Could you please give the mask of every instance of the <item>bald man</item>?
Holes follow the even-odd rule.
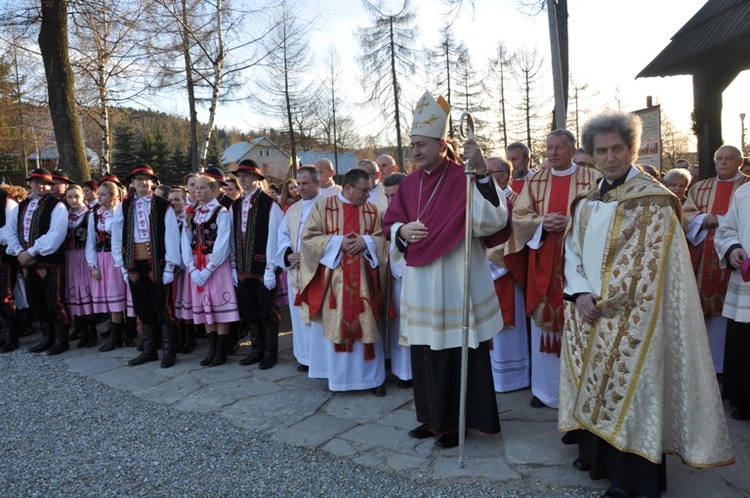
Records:
[[[398,171],[398,167],[395,160],[392,156],[386,154],[382,154],[376,158],[375,162],[376,162],[380,170],[381,175],[380,178],[381,182],[384,182],[387,177],[393,173]]]
[[[385,194],[383,183],[381,181],[381,171],[376,162],[368,159],[359,160],[355,168],[367,172],[370,180],[370,190],[368,196],[368,201],[374,204],[382,215],[388,207],[388,200]]]
[[[335,172],[332,162],[326,158],[321,158],[314,163],[314,167],[320,172],[320,192],[321,196],[326,197],[336,195],[342,191],[341,187],[335,184],[334,180]]]

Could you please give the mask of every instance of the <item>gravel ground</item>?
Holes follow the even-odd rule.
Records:
[[[551,489],[526,480],[505,485],[478,480],[427,481],[408,474],[374,470],[324,452],[293,447],[274,441],[266,434],[236,427],[217,415],[186,413],[140,399],[68,371],[59,359],[33,355],[19,350],[0,357],[0,495],[4,497],[219,497],[250,496],[288,497],[380,497],[531,497],[594,497],[598,492],[576,489]]]

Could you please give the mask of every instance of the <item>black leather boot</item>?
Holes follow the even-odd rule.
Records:
[[[239,364],[245,366],[252,365],[261,361],[263,357],[262,334],[261,321],[252,321],[248,323],[249,331],[249,335],[252,343],[251,348],[251,354],[239,361]]]
[[[176,353],[182,353],[185,346],[185,338],[186,340],[184,322],[178,320],[175,324],[175,332],[174,349]]]
[[[195,324],[191,322],[183,322],[183,328],[185,336],[185,341],[182,350],[177,352],[179,352],[186,354],[192,353],[196,346],[196,337]]]
[[[47,351],[47,355],[57,355],[69,350],[69,342],[68,338],[69,334],[69,328],[68,324],[56,323],[54,325],[54,343],[51,348]]]
[[[123,346],[123,323],[119,323],[111,322],[111,331],[110,335],[107,339],[107,342],[98,350],[101,352],[108,352]]]
[[[125,323],[123,327],[122,337],[124,345],[128,347],[135,347],[135,340],[138,334],[137,327],[137,318],[131,317],[125,317]]]
[[[42,332],[42,337],[40,341],[36,344],[29,348],[28,351],[32,353],[39,353],[47,350],[51,348],[55,341],[55,324],[52,322],[44,322],[41,324]]]
[[[19,348],[17,324],[15,317],[11,318],[0,317],[0,322],[2,325],[2,344],[0,347],[0,353],[7,353]]]
[[[209,349],[206,356],[200,363],[201,366],[208,366],[212,362],[217,350],[217,332],[209,332],[207,336],[209,347]]]
[[[85,347],[88,341],[88,330],[85,317],[76,316],[73,320],[74,322],[74,328],[73,333],[70,334],[69,341],[78,340],[77,348],[81,348]]]
[[[211,361],[208,365],[209,367],[213,367],[221,365],[225,363],[227,358],[227,335],[218,335],[217,338],[216,350],[214,355]]]
[[[148,324],[144,323],[143,328],[142,343],[143,349],[140,355],[128,361],[128,365],[133,366],[137,366],[149,362],[158,360],[158,355],[156,347],[156,339],[155,337],[157,324],[152,323]]]
[[[264,346],[263,357],[258,369],[263,370],[271,368],[277,364],[278,360],[278,334],[279,324],[275,323],[271,324],[267,323],[262,323],[262,328],[264,336]]]
[[[162,325],[162,332],[163,336],[162,347],[163,345],[162,354],[161,368],[170,368],[176,363],[176,353],[175,344],[177,332],[177,328],[176,324],[171,322]]]
[[[84,347],[94,347],[98,344],[98,340],[97,321],[95,316],[90,316],[87,322],[88,334],[87,341]]]
[[[233,355],[239,348],[239,333],[240,321],[230,323],[230,326],[226,342],[227,346],[226,347],[227,356]]]

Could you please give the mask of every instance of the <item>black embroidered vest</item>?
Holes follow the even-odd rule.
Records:
[[[221,206],[213,210],[214,211],[209,219],[202,223],[196,223],[194,216],[190,222],[191,235],[191,248],[193,251],[200,245],[204,246],[202,251],[204,255],[211,254],[218,235],[218,228],[217,221],[219,213],[223,210]]]
[[[259,189],[253,195],[250,211],[247,220],[247,228],[244,235],[242,229],[242,215],[243,199],[239,198],[232,205],[233,212],[235,261],[237,273],[240,279],[249,278],[261,279],[265,271],[266,263],[266,246],[268,238],[268,227],[271,209],[275,200]]]
[[[96,252],[111,252],[111,234],[105,230],[99,230],[99,224],[101,217],[99,206],[97,205],[94,209],[93,217],[94,226],[95,230],[96,240],[95,248]]]
[[[166,266],[165,223],[165,217],[170,204],[168,200],[156,195],[152,195],[151,206],[149,217],[149,237],[151,245],[151,272],[154,283],[161,283],[164,270]],[[135,211],[132,197],[127,197],[122,204],[123,223],[122,244],[123,266],[128,270],[135,268],[134,249]]]
[[[83,220],[77,227],[73,228],[69,227],[68,232],[66,247],[67,250],[78,249],[85,249],[86,245],[89,216],[89,212],[85,212]]]
[[[23,236],[24,232],[23,222],[27,208],[32,199],[28,197],[19,204],[17,224],[18,239],[23,249],[26,250],[33,245],[38,238],[46,234],[50,228],[52,213],[56,206],[62,201],[50,194],[47,194],[39,200],[37,207],[33,214],[29,234],[29,241],[26,243]],[[54,253],[44,256],[38,254],[35,258],[38,263],[53,264],[65,264],[65,245],[63,242]]]

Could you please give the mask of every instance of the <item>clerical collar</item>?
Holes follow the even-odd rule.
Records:
[[[448,162],[447,158],[443,158],[443,159],[442,163],[431,171],[427,171],[425,168],[422,168],[423,173],[429,176],[431,176],[436,173],[440,173],[444,168],[447,168]]]
[[[624,184],[630,175],[633,166],[630,166],[624,175],[616,179],[610,183],[606,178],[602,178],[602,182],[600,186],[600,195],[604,196],[608,191],[613,190],[619,186]]]
[[[735,181],[743,176],[744,176],[739,170],[732,178],[726,179],[722,179],[717,176],[717,180],[720,182],[731,182]]]
[[[318,199],[322,197],[322,194],[318,193],[315,197],[308,199],[301,199],[301,201],[303,204],[304,205],[316,202]]]
[[[345,204],[349,204],[353,205],[353,203],[344,197],[343,192],[343,191],[337,194],[338,199],[345,203]]]
[[[577,165],[573,162],[567,169],[563,170],[557,170],[553,168],[550,168],[552,176],[568,176],[574,174],[577,169]]]

